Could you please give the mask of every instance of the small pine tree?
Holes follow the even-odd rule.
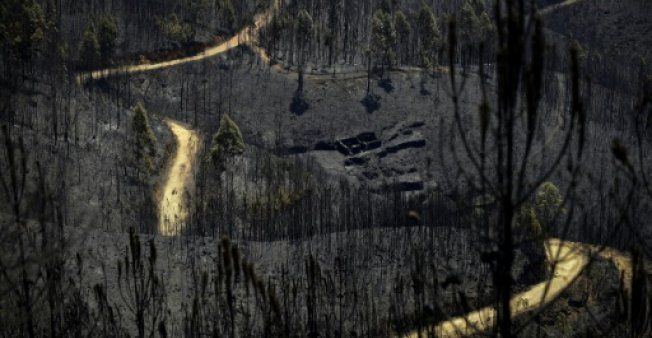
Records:
[[[459,16],[460,38],[462,42],[467,45],[476,45],[478,41],[477,41],[480,35],[479,32],[480,21],[478,17],[472,4],[467,0],[462,7],[460,11]]]
[[[150,171],[152,168],[152,158],[156,153],[156,139],[150,127],[148,119],[148,114],[142,103],[138,103],[134,109],[134,113],[132,125],[134,152],[134,161],[137,168],[146,172]]]
[[[313,32],[313,20],[310,14],[305,10],[301,10],[298,14],[296,22],[296,32],[298,41],[299,53],[299,68],[298,85],[294,100],[295,102],[303,103],[303,74],[305,61],[306,47],[309,42]]]
[[[244,153],[245,146],[241,132],[236,123],[226,114],[225,114],[221,120],[220,127],[213,138],[213,144],[210,153],[211,158],[216,165],[221,166],[222,162],[230,157]]]
[[[97,65],[100,58],[100,47],[94,27],[91,25],[84,31],[79,53],[79,60],[80,66],[86,69],[91,69]]]
[[[544,182],[537,192],[535,200],[536,212],[544,226],[548,230],[554,226],[554,221],[557,215],[557,214],[565,212],[562,207],[563,202],[561,194],[557,186],[550,182]]]
[[[30,61],[32,57],[36,55],[40,46],[43,41],[47,28],[47,21],[40,5],[35,0],[5,0],[0,3],[0,46],[5,50],[10,52],[14,56],[22,61]]]
[[[523,282],[527,284],[537,282],[545,276],[546,269],[545,265],[546,259],[544,239],[542,228],[537,216],[534,208],[526,203],[516,214],[514,220],[514,229],[515,237],[527,259],[528,263],[523,276]]]
[[[224,27],[232,33],[236,28],[236,15],[235,10],[233,4],[230,0],[222,0],[221,12],[224,22]]]
[[[405,14],[401,11],[397,11],[395,15],[395,25],[397,33],[401,46],[401,61],[403,62],[407,61],[409,49],[409,41],[412,30],[412,28]]]
[[[426,68],[432,66],[432,57],[439,42],[440,38],[440,33],[435,16],[431,8],[424,4],[421,8],[418,14],[418,34],[420,43],[419,48],[419,52],[422,66]]]
[[[489,46],[493,40],[493,38],[495,31],[495,27],[488,13],[485,11],[480,14],[478,18],[479,29],[481,33],[480,38],[484,41],[486,46]]]
[[[99,26],[97,37],[101,56],[102,64],[108,64],[115,53],[116,44],[117,36],[117,23],[115,17],[111,16],[105,16],[100,19]]]
[[[172,42],[177,45],[182,45],[190,43],[194,39],[195,35],[195,31],[193,27],[189,24],[181,19],[175,14],[171,14],[168,18],[159,20],[158,25],[159,29],[166,38]]]
[[[298,14],[296,24],[296,32],[299,44],[300,52],[302,55],[305,51],[304,50],[312,35],[313,31],[313,19],[311,15],[305,10],[301,10]]]
[[[395,44],[397,35],[393,20],[389,14],[382,10],[378,10],[374,16],[372,24],[372,49],[382,61],[383,66],[390,66],[394,57],[392,51],[393,47]]]

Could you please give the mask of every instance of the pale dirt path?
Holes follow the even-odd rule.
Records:
[[[159,234],[166,236],[170,236],[177,235],[182,229],[188,214],[187,200],[186,195],[190,194],[189,182],[191,182],[193,162],[199,149],[200,137],[197,132],[184,126],[177,122],[167,119],[166,122],[177,140],[177,147],[175,156],[167,174],[167,178],[161,198],[160,202],[159,221]]]
[[[580,243],[564,242],[558,239],[549,239],[546,244],[546,254],[550,262],[556,262],[553,277],[549,280],[535,285],[528,290],[514,296],[510,302],[511,306],[512,317],[541,308],[553,301],[567,288],[575,281],[584,270],[590,260],[590,255],[595,254],[602,258],[612,260],[620,272],[624,274],[625,289],[629,290],[632,277],[632,269],[630,257],[626,254],[611,248],[601,248],[597,246]],[[486,307],[462,316],[453,318],[447,321],[437,324],[434,330],[437,337],[462,337],[480,333],[491,328],[496,324],[497,312],[494,307]],[[419,331],[409,332],[405,337],[419,337]],[[421,333],[428,332],[425,328]]]
[[[547,7],[540,10],[540,15],[545,15],[565,7],[567,7],[584,0],[569,0],[553,5],[551,5]]]
[[[89,79],[99,79],[108,77],[115,74],[131,74],[163,69],[185,64],[199,61],[213,57],[228,51],[234,48],[247,43],[254,38],[259,29],[267,25],[271,21],[273,13],[278,6],[281,0],[277,0],[272,8],[262,13],[255,16],[253,25],[245,28],[226,41],[214,47],[205,50],[197,55],[166,61],[156,63],[135,65],[122,66],[88,72],[84,72],[77,75],[77,80],[80,84]]]

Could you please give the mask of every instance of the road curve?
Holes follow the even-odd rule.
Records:
[[[535,285],[528,290],[514,296],[510,302],[512,317],[537,309],[553,301],[576,280],[590,261],[590,256],[594,254],[606,259],[612,260],[616,266],[624,275],[626,291],[631,285],[632,270],[631,261],[628,255],[611,248],[603,248],[593,245],[562,241],[558,239],[549,239],[546,244],[546,254],[550,262],[556,262],[554,273],[551,279]],[[410,332],[404,337],[420,337],[421,332],[434,331],[437,337],[462,337],[480,333],[491,328],[496,324],[497,312],[494,307],[486,307],[479,310],[446,321],[438,324],[433,328]]]
[[[545,15],[553,12],[562,8],[567,7],[574,4],[579,2],[583,0],[567,0],[557,4],[551,5],[542,9],[539,11],[540,15]]]
[[[198,133],[170,119],[165,120],[176,139],[177,145],[175,156],[168,170],[167,177],[159,205],[159,234],[166,236],[173,236],[179,234],[183,227],[188,215],[188,197],[190,189],[189,184],[191,182],[192,166],[197,153],[199,149],[200,139]]]
[[[168,68],[180,65],[199,61],[216,56],[250,41],[255,35],[259,29],[269,24],[275,10],[279,5],[279,1],[276,1],[273,7],[264,12],[254,16],[253,25],[245,28],[224,42],[216,46],[207,49],[197,55],[155,63],[120,66],[111,68],[79,73],[77,76],[77,82],[82,83],[90,79],[96,80],[114,75],[138,73]]]

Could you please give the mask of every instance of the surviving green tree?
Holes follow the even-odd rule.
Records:
[[[184,21],[175,14],[171,14],[168,18],[158,20],[158,26],[160,30],[165,37],[176,45],[182,45],[187,44],[193,40],[195,35],[195,30],[191,25]]]
[[[431,67],[433,63],[433,55],[435,55],[435,50],[440,40],[440,34],[436,18],[431,8],[424,4],[419,11],[417,20],[419,43],[419,55],[422,66],[426,68]]]
[[[390,14],[382,10],[380,10],[375,13],[372,24],[372,49],[377,56],[381,61],[380,63],[382,68],[381,70],[384,75],[384,67],[390,67],[394,58],[393,52],[393,48],[396,42],[396,29]]]
[[[147,110],[144,107],[142,103],[138,103],[133,109],[134,113],[132,124],[133,140],[133,146],[134,164],[139,171],[148,172],[152,170],[152,158],[156,152],[156,139],[150,127]]]
[[[226,114],[224,114],[221,121],[220,126],[213,138],[212,146],[210,150],[210,155],[211,159],[217,167],[223,167],[223,162],[229,158],[244,153],[245,146],[241,132],[236,123]]]
[[[236,27],[236,15],[234,7],[231,0],[222,0],[220,6],[220,10],[222,18],[223,23],[223,27],[230,32],[234,31]]]
[[[410,46],[409,44],[412,28],[406,16],[403,12],[399,10],[395,14],[395,25],[400,46],[399,47],[399,62],[404,63],[408,61],[409,55],[409,50]]]
[[[0,44],[2,47],[2,54],[7,53],[24,63],[30,61],[37,51],[40,44],[44,39],[45,31],[47,27],[46,21],[41,6],[33,0],[8,0],[0,2]]]
[[[520,246],[528,261],[527,266],[523,274],[523,282],[526,284],[536,283],[545,275],[546,269],[546,259],[543,230],[536,213],[535,208],[526,203],[519,209],[514,218],[514,231],[515,239]]]
[[[111,60],[115,53],[116,44],[117,36],[117,23],[115,17],[108,15],[102,17],[99,22],[99,27],[98,31],[97,38],[99,45],[100,52],[102,64],[106,65],[111,62]]]
[[[91,69],[95,67],[100,59],[101,56],[100,51],[100,47],[95,30],[93,26],[88,26],[84,32],[79,52],[79,64],[82,68],[87,69]]]
[[[299,51],[299,70],[298,85],[297,94],[300,95],[303,91],[303,72],[305,64],[306,50],[313,32],[313,20],[310,14],[305,10],[301,10],[298,14],[296,21],[296,32]]]
[[[459,22],[460,34],[460,43],[462,62],[465,70],[473,54],[473,50],[477,47],[481,40],[480,20],[477,15],[473,5],[468,1],[466,1],[460,10],[458,22]]]
[[[550,182],[544,182],[537,192],[535,202],[537,215],[543,224],[545,230],[550,230],[554,225],[555,218],[565,211],[562,206],[563,200],[559,188],[554,184]]]

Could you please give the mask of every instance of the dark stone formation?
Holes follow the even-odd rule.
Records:
[[[371,180],[375,179],[379,177],[379,174],[375,172],[372,172],[366,171],[362,174],[368,179]]]
[[[399,185],[400,190],[405,191],[419,191],[424,189],[424,185],[422,181],[410,182],[412,181],[406,181],[404,182],[400,182]]]
[[[363,132],[357,136],[337,140],[335,144],[330,143],[323,141],[318,142],[315,147],[316,150],[337,150],[346,156],[358,154],[364,151],[380,148],[383,143],[379,140],[374,132]]]
[[[408,126],[408,128],[419,128],[425,125],[425,122],[421,121],[416,121],[418,122],[415,122]]]
[[[307,152],[308,150],[308,148],[304,146],[294,146],[289,148],[288,147],[287,153],[290,155],[302,154]]]
[[[364,149],[362,144],[357,144],[350,147],[350,150],[352,154],[356,154],[361,153]]]
[[[352,147],[360,144],[360,141],[355,137],[352,137],[350,138],[341,139],[340,141],[341,143],[348,147]]]
[[[399,190],[404,191],[419,191],[424,189],[424,184],[419,175],[417,174],[408,174],[399,177],[396,182],[396,186]]]
[[[397,142],[394,144],[386,147],[386,151],[389,153],[393,153],[409,148],[420,148],[425,146],[427,142],[423,139],[419,138],[417,139],[413,138],[405,141],[399,142]]]
[[[382,143],[380,140],[373,140],[375,141],[366,142],[365,145],[365,149],[368,150],[372,150],[377,149],[381,147]]]
[[[367,163],[368,161],[368,159],[363,157],[351,157],[345,160],[345,164],[346,166],[355,165],[362,165]]]
[[[338,151],[344,155],[351,155],[350,149],[340,141],[339,140],[336,144],[336,147]]]
[[[377,138],[374,132],[363,132],[357,136],[357,139],[362,142],[367,142],[376,141],[377,139]]]
[[[314,149],[314,150],[323,151],[333,151],[337,150],[337,146],[332,142],[324,141],[319,141],[315,144]]]

